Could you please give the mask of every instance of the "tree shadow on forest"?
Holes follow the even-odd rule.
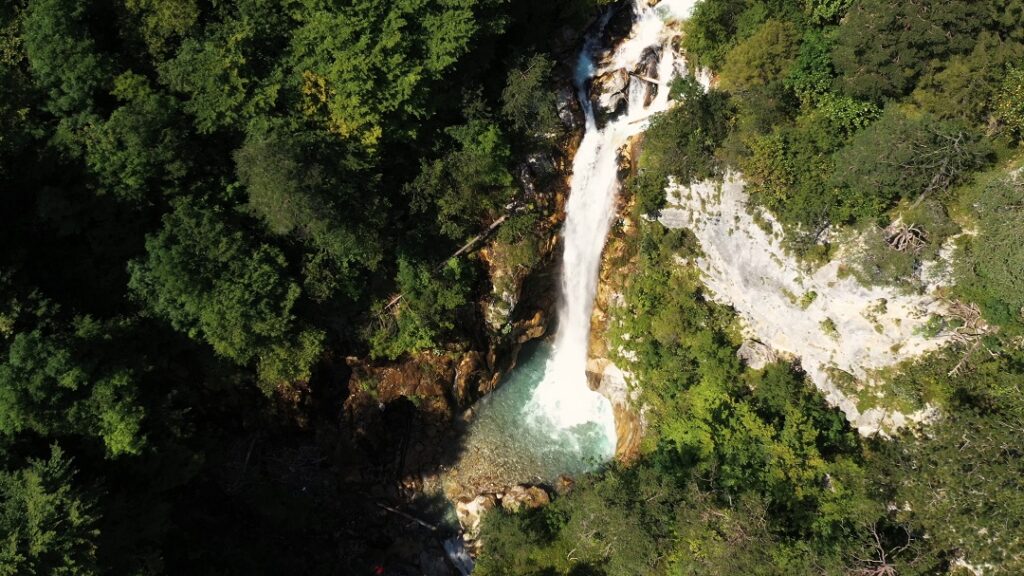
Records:
[[[432,374],[428,368],[406,377],[434,382],[433,395],[419,396],[415,393],[388,398],[386,402],[372,396],[372,405],[354,406],[368,398],[348,398],[352,375],[348,367],[327,366],[318,374],[313,387],[314,406],[321,408],[316,433],[334,435],[325,447],[331,450],[332,470],[337,480],[334,505],[341,511],[341,529],[337,544],[344,562],[344,574],[435,575],[459,574],[445,553],[444,541],[459,537],[459,526],[450,503],[439,491],[440,475],[457,463],[464,447],[465,428],[459,416],[463,407],[451,381],[443,390],[437,390],[436,382],[448,380],[455,373]],[[432,388],[422,383],[416,390]]]
[[[343,362],[325,361],[307,386],[301,386],[270,402],[256,390],[233,401],[230,412],[236,420],[220,420],[216,427],[202,431],[205,449],[201,460],[194,461],[193,479],[175,491],[170,501],[170,534],[155,560],[166,573],[198,574],[411,575],[446,575],[458,573],[444,551],[444,540],[458,536],[458,525],[445,497],[425,494],[406,483],[411,477],[434,474],[455,462],[461,449],[461,429],[452,425],[452,417],[426,410],[412,399],[400,397],[374,410],[374,416],[355,431],[344,415],[351,369]]]
[[[197,549],[196,539],[217,542],[201,548],[223,550],[223,555],[188,558],[175,550],[173,572],[204,574],[458,574],[444,550],[444,542],[460,535],[453,508],[441,494],[424,490],[424,478],[429,485],[458,463],[465,447],[467,428],[461,413],[479,399],[492,370],[511,371],[520,345],[511,338],[496,350],[500,366],[488,366],[482,353],[471,395],[457,389],[455,376],[462,366],[447,365],[444,373],[432,373],[426,364],[413,368],[394,363],[406,385],[400,393],[365,394],[345,359],[334,357],[321,362],[309,383],[289,392],[258,416],[248,416],[261,399],[253,398],[233,412],[247,415],[208,456],[206,469],[184,499],[176,524],[191,527],[174,546],[182,550]],[[521,300],[511,322],[527,321],[540,309],[551,319],[558,295],[559,248],[524,283]],[[481,327],[469,339],[476,350],[488,350],[488,336],[482,332],[483,322],[475,305],[456,320],[463,326]]]

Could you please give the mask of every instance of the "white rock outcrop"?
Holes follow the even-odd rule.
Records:
[[[862,412],[848,390],[841,390],[834,378],[837,370],[849,374],[862,385],[871,381],[873,372],[944,346],[951,339],[947,333],[926,337],[924,327],[932,315],[945,313],[945,303],[930,295],[907,294],[894,287],[865,287],[850,276],[841,276],[842,256],[815,270],[808,271],[781,247],[782,227],[767,213],[759,214],[771,232],[766,232],[748,211],[743,179],[731,174],[722,183],[706,182],[687,187],[673,186],[668,189],[668,205],[658,219],[669,228],[689,228],[699,240],[703,255],[696,263],[714,300],[733,306],[744,323],[749,338],[769,345],[773,350],[798,357],[805,371],[831,404],[840,407],[863,435],[897,428],[929,417],[934,411],[929,407],[909,415],[874,407]]]

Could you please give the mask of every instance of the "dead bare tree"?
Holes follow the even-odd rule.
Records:
[[[884,238],[889,247],[899,252],[904,252],[919,253],[928,243],[927,233],[915,224],[906,225],[901,219],[896,219],[884,232]]]
[[[877,524],[872,524],[870,531],[874,541],[873,546],[874,557],[865,558],[857,556],[853,557],[863,566],[853,571],[853,573],[862,576],[897,576],[896,569],[891,560],[908,548],[912,541],[911,534],[904,529],[906,536],[906,543],[887,551],[878,532]]]
[[[928,184],[911,206],[916,207],[931,194],[948,190],[960,180],[961,176],[974,167],[979,162],[978,151],[974,148],[967,132],[961,129],[949,132],[933,129],[927,131],[935,139],[931,142],[916,142],[912,145],[917,151],[912,162],[901,164],[901,168],[921,173],[932,174]]]
[[[949,302],[947,316],[960,321],[960,326],[954,329],[951,336],[953,342],[966,347],[965,351],[957,364],[948,372],[948,376],[958,376],[964,373],[969,366],[970,359],[977,350],[983,347],[983,338],[992,332],[993,328],[982,318],[980,309],[976,303],[965,303],[958,300]],[[985,348],[989,354],[995,356],[993,352]]]

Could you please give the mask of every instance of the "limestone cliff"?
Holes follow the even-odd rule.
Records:
[[[633,264],[627,250],[627,243],[637,231],[631,219],[628,194],[620,194],[617,210],[617,219],[608,238],[603,252],[596,300],[592,315],[587,372],[591,388],[605,395],[612,404],[615,416],[617,441],[616,457],[620,462],[629,463],[638,455],[646,425],[643,416],[642,406],[638,405],[636,383],[631,381],[631,375],[614,364],[608,339],[609,315],[611,310],[621,298],[621,293]],[[620,175],[623,181],[635,168],[640,138],[629,141],[620,153]]]

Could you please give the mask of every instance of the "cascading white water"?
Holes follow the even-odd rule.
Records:
[[[644,131],[650,116],[669,107],[669,84],[677,71],[677,61],[671,43],[676,32],[669,23],[687,17],[697,0],[663,0],[653,7],[645,0],[633,0],[634,22],[630,35],[600,67],[594,62],[594,39],[589,40],[580,55],[576,80],[580,101],[586,116],[586,132],[574,159],[571,190],[566,209],[566,220],[563,232],[562,294],[558,314],[558,330],[544,376],[526,407],[528,416],[551,426],[551,434],[571,435],[582,427],[600,426],[604,436],[603,456],[609,457],[614,453],[616,438],[612,409],[608,400],[588,387],[586,371],[591,315],[593,309],[603,247],[615,214],[620,150],[630,137]],[[628,72],[636,70],[648,48],[660,48],[656,97],[645,106],[647,90],[643,84],[651,80],[633,76],[629,82],[627,111],[603,127],[597,125],[588,91],[592,78],[605,72],[623,69]]]
[[[586,117],[586,131],[576,155],[563,235],[564,247],[558,329],[553,345],[542,342],[523,351],[518,365],[498,390],[484,398],[476,407],[457,466],[445,476],[446,492],[454,494],[491,489],[497,491],[511,483],[553,481],[560,473],[580,474],[613,457],[617,443],[611,402],[588,387],[586,373],[589,335],[603,245],[615,214],[620,150],[630,137],[646,129],[648,117],[669,107],[669,83],[676,74],[683,72],[670,44],[678,29],[673,23],[686,17],[696,0],[663,0],[651,8],[646,0],[634,0],[632,34],[614,51],[595,63],[600,33],[590,36],[578,63],[576,84]],[[603,127],[598,126],[588,92],[594,77],[613,70],[635,71],[642,60],[647,62],[645,79],[633,78],[629,83],[627,112]],[[657,95],[647,104],[645,83],[653,79],[657,75]],[[649,60],[652,46],[659,58],[653,69]]]

